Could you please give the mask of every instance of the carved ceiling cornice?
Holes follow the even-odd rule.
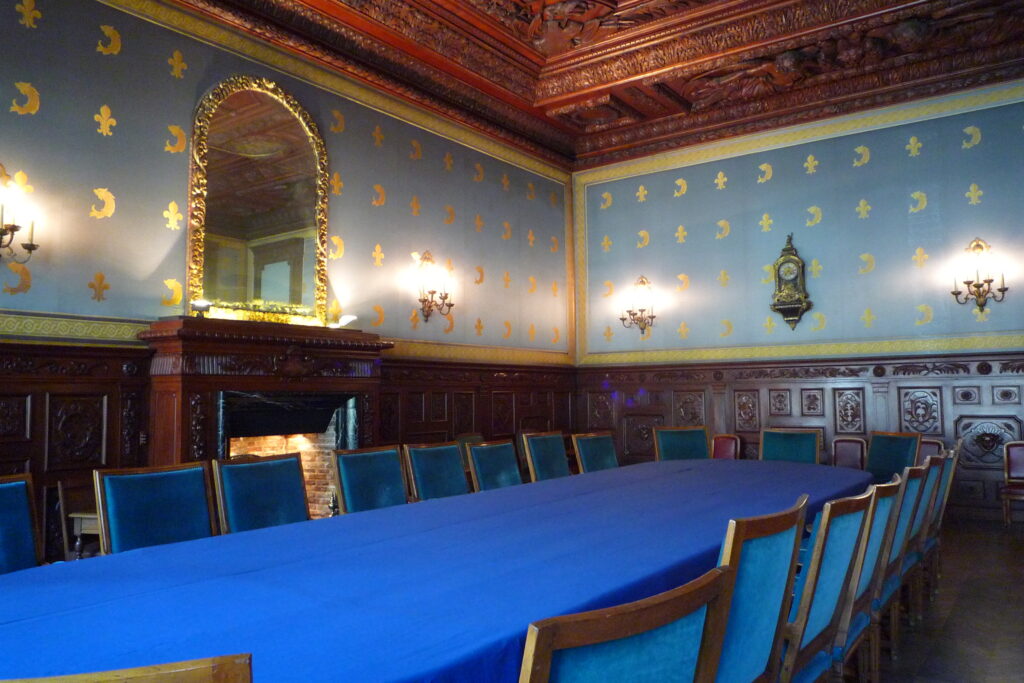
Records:
[[[403,98],[412,101],[556,163],[583,168],[743,133],[748,133],[1024,76],[1024,0],[540,0],[172,0]]]

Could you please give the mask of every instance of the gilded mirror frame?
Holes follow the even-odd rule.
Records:
[[[312,325],[327,325],[327,286],[326,257],[328,193],[329,183],[328,162],[325,144],[313,119],[299,103],[270,79],[250,76],[233,76],[218,84],[204,96],[197,107],[193,122],[190,184],[187,302],[190,315],[199,314],[192,309],[191,302],[203,299],[203,286],[208,178],[208,134],[217,108],[231,95],[244,91],[257,91],[270,96],[289,111],[302,127],[315,154],[316,192],[314,212],[316,237],[314,277],[314,298],[313,315],[308,315],[309,307],[280,304],[260,305],[249,302],[214,302],[208,314],[212,317]]]

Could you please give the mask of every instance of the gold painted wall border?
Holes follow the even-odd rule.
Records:
[[[157,0],[97,0],[104,4],[142,19],[271,68],[364,106],[390,117],[425,130],[484,154],[557,182],[568,183],[571,176],[569,172],[446,118],[337,74],[304,59],[178,8],[167,6]]]
[[[145,321],[38,313],[27,313],[18,311],[0,310],[0,342],[33,342],[62,345],[121,346],[125,345],[144,346],[137,338],[138,333],[148,328],[150,323]]]
[[[523,365],[545,365],[574,366],[573,359],[569,353],[528,349],[413,341],[395,338],[388,338],[395,345],[392,349],[383,351],[382,356],[386,358],[415,359],[427,359],[460,362],[487,362]]]

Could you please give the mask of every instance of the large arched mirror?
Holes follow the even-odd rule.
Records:
[[[328,169],[325,146],[313,121],[297,101],[268,79],[240,76],[227,79],[208,93],[199,105],[194,122],[190,193],[188,296],[191,310],[197,310],[196,301],[210,301],[210,316],[321,325],[326,322],[326,246]]]

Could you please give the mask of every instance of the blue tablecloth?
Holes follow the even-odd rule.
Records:
[[[256,681],[390,681],[395,680],[516,681],[527,625],[534,620],[638,599],[684,583],[715,565],[729,518],[764,514],[790,506],[801,493],[809,493],[812,511],[828,500],[863,491],[871,476],[858,470],[781,462],[737,461],[672,461],[646,464],[381,510],[133,551],[105,557],[37,568],[0,576],[0,678],[68,674],[251,651]]]

